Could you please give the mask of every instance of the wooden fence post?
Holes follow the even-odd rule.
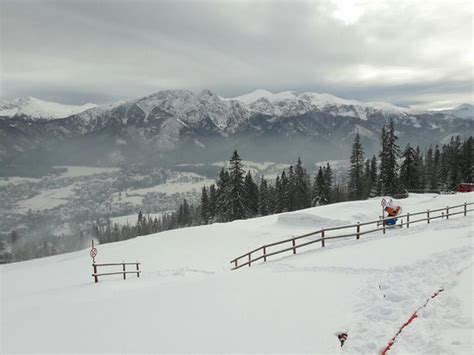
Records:
[[[251,264],[251,253],[249,253],[248,256],[248,261],[249,261],[248,265],[250,268]]]
[[[94,273],[94,277],[95,283],[98,283],[97,268],[96,264],[94,262],[93,267]]]
[[[430,211],[428,208],[427,213],[427,224],[430,224]]]
[[[447,206],[446,209],[446,219],[449,219],[449,206]]]
[[[325,247],[325,243],[324,236],[325,233],[323,228],[321,231],[321,237],[322,247]]]
[[[263,247],[263,252],[264,262],[268,261],[267,260],[266,253],[266,246]]]
[[[136,266],[137,273],[137,277],[138,279],[140,277],[139,273],[140,275],[139,270],[139,264],[137,261]]]
[[[292,240],[293,252],[293,254],[296,254],[296,248],[295,247],[296,243],[294,237]]]
[[[236,269],[238,266],[238,260],[236,259],[234,260],[235,266]]]
[[[465,201],[464,206],[464,216],[468,215],[467,214],[467,204]]]
[[[359,239],[360,237],[360,222],[357,222],[357,228],[356,226],[357,230],[357,238],[355,239]]]
[[[407,212],[407,228],[409,228],[409,212]]]
[[[126,277],[126,272],[125,274],[126,268],[124,260],[122,263],[123,269],[123,278],[125,281]]]

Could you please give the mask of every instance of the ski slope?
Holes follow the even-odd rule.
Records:
[[[325,248],[311,247],[294,256],[275,257],[266,263],[230,272],[230,260],[263,244],[326,227],[375,219],[380,213],[380,199],[341,203],[294,212],[242,221],[170,231],[117,243],[98,246],[97,262],[141,261],[143,273],[139,280],[132,275],[125,281],[119,276],[103,277],[97,285],[93,283],[89,250],[1,266],[1,325],[0,352],[79,353],[183,352],[252,353],[379,353],[413,312],[441,287],[443,291],[418,313],[418,317],[399,336],[388,354],[422,353],[469,354],[473,353],[473,240],[474,214],[412,225],[409,229],[396,229],[364,236],[359,240],[328,241]],[[414,195],[400,202],[405,214],[473,201],[474,193],[447,195]],[[347,330],[349,336],[345,346],[341,349],[336,333]]]

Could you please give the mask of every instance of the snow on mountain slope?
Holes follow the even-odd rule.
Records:
[[[380,211],[379,199],[330,205],[279,215],[170,231],[122,242],[98,246],[97,262],[141,261],[143,273],[139,280],[132,276],[124,282],[120,276],[104,278],[97,284],[92,283],[90,259],[88,250],[14,264],[0,266],[1,284],[1,352],[169,352],[260,352],[354,353],[377,354],[382,349],[413,312],[441,287],[445,290],[425,308],[414,322],[399,337],[389,354],[416,353],[471,354],[473,348],[472,293],[473,215],[456,217],[413,225],[408,229],[366,235],[357,240],[328,241],[326,248],[311,247],[294,256],[275,257],[266,263],[235,271],[229,271],[231,259],[263,244],[337,224],[375,219]],[[472,200],[472,194],[418,195],[400,201],[406,213],[455,205]],[[346,330],[350,336],[342,350],[335,334]]]
[[[439,110],[435,112],[440,112],[454,116],[460,118],[470,118],[474,119],[474,105],[465,103],[457,106],[451,109]]]
[[[224,100],[233,100],[241,102],[247,106],[250,110],[266,114],[280,116],[300,114],[307,112],[314,109],[330,113],[332,115],[356,117],[366,120],[368,114],[373,114],[379,112],[386,115],[392,114],[403,115],[415,113],[415,111],[408,108],[401,107],[385,102],[362,102],[354,100],[349,100],[337,97],[333,95],[324,93],[323,94],[307,92],[299,94],[292,91],[287,91],[278,93],[274,93],[264,90],[257,90],[251,93]]]
[[[96,107],[97,105],[89,103],[80,106],[68,105],[45,101],[31,97],[25,97],[19,98],[9,102],[3,101],[0,105],[0,116],[11,117],[25,115],[32,119],[54,119],[67,117],[87,110]]]

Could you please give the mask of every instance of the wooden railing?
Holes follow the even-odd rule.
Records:
[[[326,241],[336,239],[355,237],[359,240],[361,235],[382,231],[384,235],[387,229],[393,228],[393,226],[387,226],[384,222],[393,219],[392,216],[388,218],[342,226],[326,228],[313,232],[279,241],[261,246],[230,261],[233,265],[232,270],[240,268],[244,266],[250,266],[254,263],[260,260],[267,261],[268,257],[287,252],[295,254],[298,249],[317,243],[321,243],[321,247],[325,247]],[[468,210],[468,206],[474,205],[474,203],[465,203],[464,204],[443,208],[414,213],[397,216],[396,218],[401,220],[401,223],[397,223],[397,226],[409,228],[412,224],[425,221],[429,224],[431,220],[441,218],[449,219],[450,216],[458,215],[462,214],[466,216],[468,212],[474,211],[473,207]],[[351,231],[347,233],[338,235],[329,235],[333,232],[348,229],[355,229],[355,232]],[[314,236],[319,236],[318,238],[297,244],[297,241],[304,240]],[[412,220],[413,216],[420,216],[426,214],[426,218]],[[274,247],[283,245],[283,249],[272,250]],[[453,212],[453,211],[462,208],[462,210]],[[407,218],[405,223],[402,218]],[[375,228],[371,227],[375,224]]]
[[[98,277],[101,276],[116,275],[120,274],[123,275],[123,279],[125,280],[127,274],[136,274],[138,279],[140,276],[140,272],[139,267],[140,263],[137,262],[133,263],[129,263],[124,262],[120,263],[100,263],[102,264],[94,263],[92,264],[93,268],[94,271],[92,275],[96,284],[99,280]],[[122,271],[112,272],[98,273],[98,267],[104,267],[106,266],[122,266]],[[137,270],[133,271],[126,271],[126,265],[135,265]]]

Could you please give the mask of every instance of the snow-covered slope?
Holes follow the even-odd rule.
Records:
[[[474,105],[465,103],[457,106],[451,109],[441,110],[436,112],[441,112],[447,114],[460,118],[470,118],[474,119]]]
[[[257,90],[253,92],[226,100],[235,100],[243,103],[252,111],[270,115],[283,116],[301,114],[313,110],[317,110],[329,113],[334,116],[346,116],[355,117],[366,120],[368,114],[380,113],[384,115],[406,115],[418,113],[408,108],[396,106],[392,104],[384,102],[362,102],[354,100],[349,100],[337,97],[333,95],[324,93],[322,94],[309,92],[303,93],[297,93],[292,91],[288,91],[277,93],[272,93],[266,90]]]
[[[45,101],[32,97],[21,97],[23,98],[18,98],[11,101],[5,101],[0,103],[0,116],[8,117],[23,116],[32,119],[54,119],[67,117],[84,111],[97,106],[97,105],[89,103],[80,106],[68,105]]]
[[[1,352],[82,352],[129,353],[133,352],[300,353],[379,353],[413,312],[442,287],[443,291],[425,307],[411,325],[403,331],[392,348],[390,354],[414,353],[471,354],[473,349],[472,289],[473,215],[410,225],[410,229],[398,229],[362,236],[360,240],[328,241],[325,249],[316,246],[302,250],[295,256],[274,257],[266,263],[235,271],[229,271],[231,259],[265,243],[334,225],[374,219],[379,213],[379,199],[337,204],[249,220],[170,231],[122,242],[98,246],[97,262],[141,261],[143,273],[139,279],[131,276],[125,281],[119,276],[104,277],[97,285],[92,282],[89,250],[42,259],[1,266]],[[472,194],[418,195],[399,201],[406,213],[461,204],[465,201],[473,201]],[[335,333],[347,330],[349,337],[342,350]]]

